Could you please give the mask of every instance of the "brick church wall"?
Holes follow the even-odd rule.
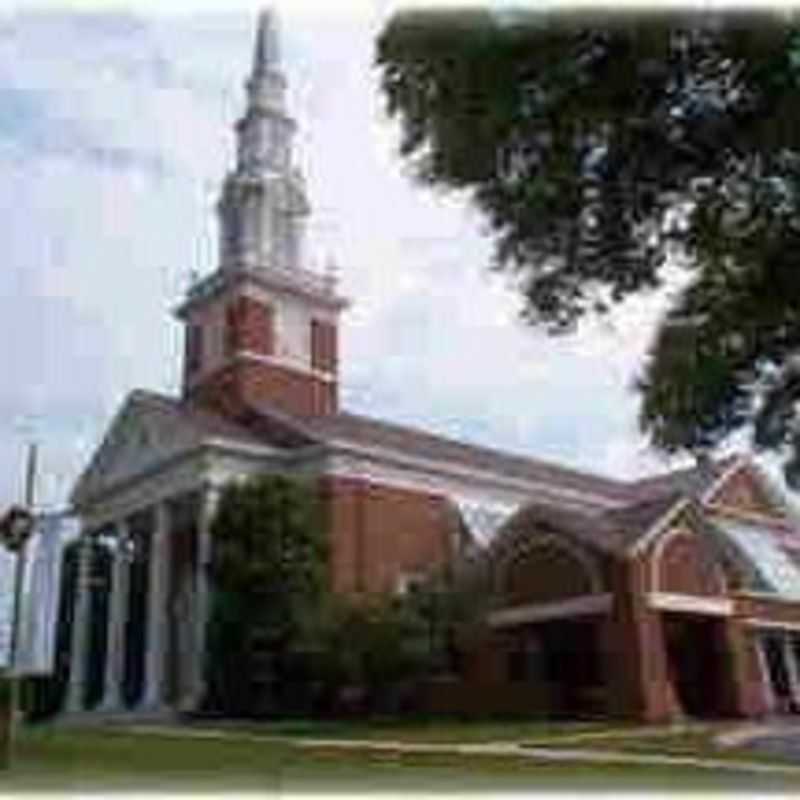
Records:
[[[594,593],[592,581],[584,564],[568,551],[554,543],[546,541],[541,544],[537,544],[510,558],[508,563],[501,567],[501,590],[503,594],[503,605],[521,605],[551,602]]]
[[[740,469],[728,478],[710,500],[711,505],[734,510],[739,510],[745,513],[774,518],[778,521],[785,518],[783,511],[775,507],[775,503],[770,499],[753,474],[751,469],[745,466]]]
[[[656,558],[657,585],[652,588],[659,591],[700,596],[723,596],[726,591],[721,569],[716,563],[714,555],[692,531],[678,528],[665,534],[668,538],[662,550],[657,545],[651,558]]]
[[[336,411],[337,386],[335,382],[324,381],[310,374],[295,371],[276,364],[266,364],[242,360],[224,367],[206,378],[189,392],[189,397],[222,413],[235,417],[242,413],[248,403],[255,405],[265,402],[293,415],[304,416],[332,413]]]
[[[660,614],[647,606],[650,564],[645,554],[630,561],[620,561],[615,568],[612,612],[606,624],[605,635],[611,711],[622,716],[634,716],[649,722],[663,721],[674,717],[680,710],[668,676],[667,656]]]
[[[247,296],[240,296],[227,308],[226,323],[226,349],[230,355],[239,350],[243,350],[268,356],[274,352],[274,314],[272,308]]]
[[[447,500],[442,496],[381,485],[362,479],[332,476],[323,479],[322,489],[327,511],[330,536],[332,581],[335,591],[350,594],[393,592],[397,589],[399,577],[423,572],[448,560],[454,538],[453,516]]]

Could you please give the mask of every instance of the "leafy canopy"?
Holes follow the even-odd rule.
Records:
[[[671,264],[684,268],[683,287],[656,338],[639,385],[643,393],[642,426],[665,449],[710,447],[753,416],[755,399],[775,381],[798,346],[798,190],[800,175],[800,35],[788,14],[660,12],[632,15],[581,11],[570,12],[410,11],[395,14],[378,38],[376,61],[389,115],[401,124],[401,153],[424,185],[466,191],[487,220],[495,242],[494,265],[517,276],[525,319],[552,332],[572,331],[585,316],[605,312],[627,296],[661,285]],[[775,446],[789,436],[786,376],[774,400],[765,403],[770,419],[758,441]]]
[[[315,486],[280,476],[261,476],[225,487],[212,526],[213,555],[210,575],[213,588],[213,606],[210,626],[209,703],[213,709],[235,714],[259,714],[310,703],[314,671],[318,661],[328,591],[326,543]]]

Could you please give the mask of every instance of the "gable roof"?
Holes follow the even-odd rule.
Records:
[[[617,553],[620,548],[616,530],[601,513],[593,513],[569,508],[546,502],[534,502],[521,508],[502,528],[499,534],[489,545],[488,552],[493,557],[501,557],[521,539],[525,539],[532,534],[547,533],[565,534],[569,537],[593,549],[608,553]]]
[[[421,459],[452,463],[471,469],[496,473],[512,478],[566,488],[620,502],[627,499],[627,485],[611,478],[562,466],[545,461],[459,441],[419,429],[386,422],[348,412],[339,413],[305,420],[308,429],[327,442],[339,441],[353,444],[366,448],[385,449]]]
[[[645,501],[666,495],[680,493],[699,500],[741,457],[736,454],[721,459],[637,480],[627,484],[632,502]]]
[[[617,509],[608,510],[603,516],[605,523],[614,530],[614,537],[616,545],[619,550],[628,550],[651,531],[655,525],[688,497],[677,490],[668,493],[645,499]]]
[[[211,439],[247,444],[264,444],[248,430],[232,421],[206,410],[151,392],[136,390],[130,393],[110,423],[103,439],[87,466],[79,477],[71,493],[70,502],[76,505],[106,486],[170,457],[198,446]]]
[[[143,390],[135,390],[128,397],[110,426],[106,436],[73,490],[73,502],[90,492],[99,473],[104,473],[109,451],[114,447],[115,432],[125,417],[138,414],[159,419],[164,430],[169,429],[171,439],[180,443],[183,449],[213,440],[290,449],[312,445],[348,445],[378,452],[388,451],[423,460],[452,464],[501,476],[578,492],[586,496],[588,509],[583,512],[569,510],[554,504],[537,503],[540,517],[582,532],[578,535],[604,549],[624,550],[642,536],[682,497],[698,499],[737,461],[734,457],[631,482],[627,482],[566,467],[546,461],[460,441],[408,426],[391,423],[344,411],[329,415],[302,419],[264,403],[246,409],[236,421],[194,403]],[[591,508],[593,497],[597,503],[596,511]]]

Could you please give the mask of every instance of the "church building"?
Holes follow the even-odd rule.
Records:
[[[442,710],[573,714],[604,713],[652,721],[684,716],[753,716],[800,707],[800,527],[783,497],[747,457],[735,457],[648,479],[625,482],[438,436],[351,412],[339,406],[339,327],[349,302],[339,294],[335,275],[313,272],[304,265],[303,238],[310,209],[303,180],[291,158],[295,122],[287,113],[275,23],[267,12],[260,14],[244,114],[236,124],[237,160],[224,182],[218,206],[220,241],[217,269],[191,286],[176,311],[186,330],[182,392],[177,398],[134,389],[118,412],[70,496],[82,530],[66,618],[70,656],[64,709],[75,714],[167,713],[196,709],[203,698],[203,659],[209,603],[210,526],[221,489],[234,478],[269,473],[303,476],[317,482],[326,511],[333,589],[354,596],[403,591],[427,571],[456,559],[465,546],[490,551],[497,565],[497,599],[458,674],[442,680],[431,702]]]

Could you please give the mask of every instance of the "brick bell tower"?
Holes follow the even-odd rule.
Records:
[[[202,403],[223,414],[237,416],[248,408],[266,403],[299,417],[335,413],[338,406],[338,316],[348,303],[337,294],[335,276],[305,270],[302,265],[302,243],[309,209],[302,176],[292,164],[291,139],[296,125],[286,112],[285,95],[286,82],[279,68],[278,39],[274,17],[266,10],[259,15],[252,73],[246,84],[247,109],[236,125],[237,147],[236,167],[225,179],[217,209],[220,226],[219,266],[215,272],[192,285],[176,314],[185,324],[184,398]]]

